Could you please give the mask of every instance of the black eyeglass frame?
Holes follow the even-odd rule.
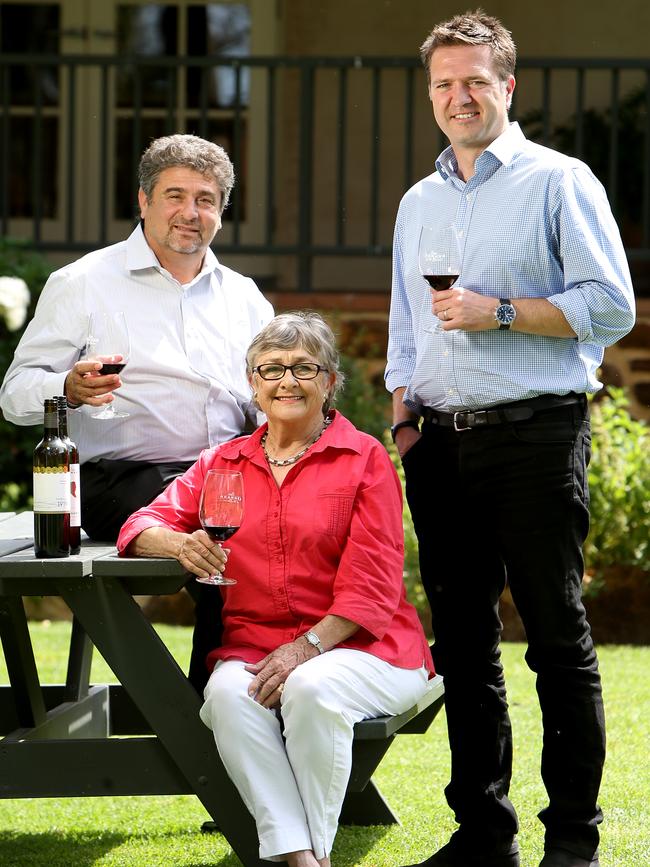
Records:
[[[298,380],[305,380],[307,381],[315,379],[321,372],[328,373],[330,371],[314,362],[299,362],[293,365],[285,365],[280,363],[270,362],[252,368],[254,373],[258,373],[260,377],[266,381],[278,381],[284,378],[287,370],[290,370],[293,376]],[[283,368],[282,375],[275,377],[266,377],[261,369],[270,367],[277,368]],[[302,367],[317,368],[313,376],[300,376],[296,374],[295,369]]]

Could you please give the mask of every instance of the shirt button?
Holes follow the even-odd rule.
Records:
[[[450,351],[446,350],[443,353],[444,357],[445,357],[449,356],[449,352]]]
[[[459,230],[457,233],[459,237],[462,237],[464,233],[463,234],[463,230]]]
[[[453,395],[455,392],[455,390],[453,388],[450,388],[446,390],[449,395]]]

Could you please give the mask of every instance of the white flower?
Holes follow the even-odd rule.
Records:
[[[0,277],[0,314],[3,318],[9,331],[16,331],[21,328],[25,321],[30,301],[30,293],[27,285],[22,278],[10,276]]]

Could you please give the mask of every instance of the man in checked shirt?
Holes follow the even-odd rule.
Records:
[[[501,628],[497,605],[507,579],[528,637],[527,664],[536,674],[544,731],[541,770],[549,801],[539,816],[545,826],[545,854],[539,867],[598,867],[598,795],[605,753],[605,728],[598,662],[581,598],[582,550],[589,523],[587,476],[590,434],[586,396],[602,387],[595,376],[604,350],[628,332],[634,323],[634,299],[624,249],[602,186],[584,163],[528,141],[508,115],[515,83],[515,44],[500,22],[477,9],[436,26],[421,48],[435,120],[451,144],[436,160],[436,171],[406,192],[396,222],[386,385],[394,400],[393,436],[403,461],[409,503],[419,541],[421,572],[433,615],[435,669],[444,675],[452,770],[446,796],[460,826],[449,842],[422,864],[434,867],[516,867],[519,863],[516,811],[508,798],[512,759],[512,740],[499,647]],[[417,262],[421,228],[454,225],[461,253],[460,275],[452,288],[430,291]]]

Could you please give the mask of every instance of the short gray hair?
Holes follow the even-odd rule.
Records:
[[[221,213],[227,206],[235,180],[234,168],[226,151],[217,144],[196,136],[187,134],[175,134],[153,140],[140,159],[138,175],[140,186],[149,202],[154,188],[162,171],[169,168],[182,167],[191,169],[215,181],[221,193]]]
[[[274,349],[288,350],[302,348],[318,360],[319,364],[333,374],[335,378],[325,411],[343,385],[345,377],[340,367],[340,362],[335,336],[331,328],[318,313],[310,311],[294,311],[280,314],[270,321],[253,340],[248,349],[246,359],[248,375],[252,375],[258,357]]]

